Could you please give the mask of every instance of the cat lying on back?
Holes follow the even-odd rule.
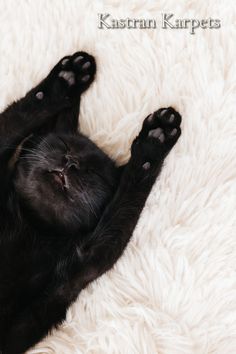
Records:
[[[62,59],[42,82],[23,98],[6,109],[0,116],[0,177],[1,181],[0,202],[0,352],[4,354],[18,354],[24,352],[43,338],[54,327],[61,323],[65,318],[67,309],[76,298],[81,290],[89,283],[111,268],[121,255],[131,236],[150,191],[161,169],[164,159],[177,141],[181,133],[180,127],[181,117],[173,108],[160,109],[147,117],[139,134],[132,144],[130,160],[127,164],[118,168],[114,162],[90,140],[78,131],[78,114],[81,94],[89,87],[95,76],[96,66],[94,58],[83,51]]]

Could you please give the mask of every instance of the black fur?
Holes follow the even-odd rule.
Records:
[[[179,138],[181,117],[173,108],[162,109],[147,117],[140,133],[133,143],[131,149],[131,157],[127,165],[118,168],[113,161],[90,140],[78,131],[78,118],[80,97],[93,81],[97,66],[93,57],[82,51],[61,60],[43,81],[23,98],[6,109],[0,116],[0,180],[1,184],[0,199],[0,351],[5,354],[21,354],[42,339],[51,329],[61,323],[65,318],[67,309],[86,285],[111,268],[121,255],[129,240],[151,189],[161,169],[164,159]]]

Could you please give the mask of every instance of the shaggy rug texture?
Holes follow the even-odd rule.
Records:
[[[20,97],[41,80],[61,57],[79,50],[87,51],[96,57],[98,68],[96,81],[83,97],[81,109],[81,129],[113,158],[121,163],[128,159],[131,142],[139,131],[143,120],[149,113],[159,108],[171,105],[181,112],[183,119],[181,138],[167,159],[163,170],[150,195],[130,243],[125,252],[114,268],[83,291],[68,312],[67,319],[62,325],[28,353],[91,354],[236,354],[236,113],[236,46],[236,9],[234,0],[184,0],[136,1],[118,0],[109,1],[69,0],[0,0],[0,7],[0,69],[1,109],[14,100]],[[221,20],[221,29],[196,29],[196,34],[190,34],[190,29],[161,29],[161,13],[173,13],[175,18],[205,19],[210,18]],[[98,13],[110,13],[113,18],[144,18],[157,20],[157,29],[98,29]]]

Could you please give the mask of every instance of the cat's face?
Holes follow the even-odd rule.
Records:
[[[51,134],[42,138],[27,142],[24,144],[16,166],[16,171],[14,181],[15,189],[21,200],[27,208],[31,210],[44,221],[53,225],[58,225],[73,231],[79,229],[87,230],[94,226],[99,219],[103,208],[110,198],[115,185],[115,167],[112,161],[87,138],[81,135],[75,136],[59,135]]]

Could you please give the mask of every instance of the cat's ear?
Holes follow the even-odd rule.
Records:
[[[13,171],[22,151],[23,146],[25,143],[27,141],[34,136],[32,135],[34,134],[30,134],[30,135],[23,139],[17,146],[14,150],[14,151],[11,157],[8,162],[8,169],[11,173]]]

